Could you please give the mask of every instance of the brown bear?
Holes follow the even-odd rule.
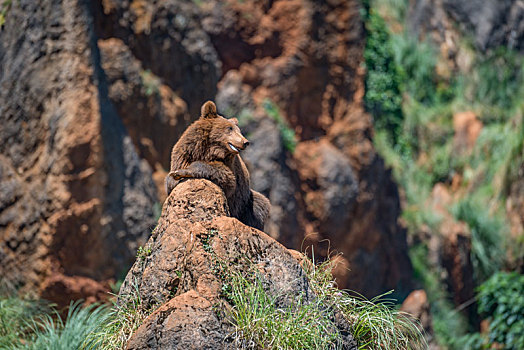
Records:
[[[216,106],[212,101],[208,101],[201,107],[201,117],[187,128],[172,149],[170,172],[167,176],[165,182],[168,195],[180,180],[187,178],[202,178],[210,180],[222,188],[226,196],[231,216],[235,217],[245,224],[262,230],[269,214],[270,202],[265,196],[251,189],[249,173],[239,154],[250,143],[240,132],[236,118],[227,119],[217,114]]]

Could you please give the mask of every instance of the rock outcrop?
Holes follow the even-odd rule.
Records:
[[[186,126],[197,117],[202,101],[216,99],[221,114],[239,117],[243,131],[253,144],[243,155],[252,175],[252,187],[269,197],[273,206],[267,232],[287,247],[301,250],[312,244],[317,257],[327,259],[331,251],[341,252],[339,268],[336,272],[340,287],[349,287],[370,297],[392,288],[405,296],[411,287],[411,271],[404,230],[396,223],[400,213],[398,190],[372,144],[372,118],[362,108],[364,70],[361,66],[365,38],[357,0],[320,2],[307,0],[279,1],[133,1],[24,0],[10,2],[0,34],[0,137],[0,273],[5,283],[57,299],[57,280],[67,288],[59,302],[78,296],[78,291],[87,291],[83,299],[96,295],[129,268],[136,250],[151,232],[165,195],[162,182],[169,165],[169,151]],[[86,278],[99,286],[84,288]]]
[[[419,34],[430,33],[431,37],[439,43],[454,41],[459,38],[456,34],[454,26],[459,25],[465,31],[471,34],[478,48],[483,51],[501,46],[505,46],[522,52],[524,48],[524,2],[520,0],[440,0],[417,0],[412,3],[411,15],[409,17],[412,30]],[[453,55],[453,42],[450,48]]]
[[[300,296],[304,302],[311,302],[314,297],[305,274],[293,253],[264,233],[243,224],[235,218],[228,217],[227,203],[224,194],[217,186],[206,180],[188,180],[176,186],[165,203],[157,226],[146,245],[147,254],[139,257],[127,275],[119,295],[121,301],[138,292],[142,301],[142,307],[148,309],[152,307],[157,308],[142,324],[134,334],[128,344],[128,349],[215,349],[236,348],[231,339],[232,325],[221,315],[230,305],[221,290],[230,277],[222,266],[244,270],[254,266],[264,279],[264,288],[271,295],[277,296],[277,303],[281,306],[290,306],[293,301]],[[356,349],[355,343],[341,317],[336,323],[344,335],[343,349]]]

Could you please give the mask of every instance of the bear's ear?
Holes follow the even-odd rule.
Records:
[[[229,118],[228,120],[234,124],[238,126],[238,119],[236,118]]]
[[[204,118],[214,118],[218,117],[216,106],[212,101],[208,101],[204,103],[201,108],[201,117]]]

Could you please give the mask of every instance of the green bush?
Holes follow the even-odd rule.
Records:
[[[502,345],[504,349],[524,349],[524,276],[515,272],[498,272],[478,288],[478,309],[481,314],[489,317],[489,342],[492,344],[496,343]]]
[[[482,104],[495,106],[503,110],[510,109],[522,98],[524,90],[524,60],[523,55],[517,52],[510,50],[505,47],[501,47],[485,55],[479,59],[471,77],[470,86],[474,100],[481,102]]]
[[[402,98],[400,89],[401,79],[391,45],[390,36],[389,32],[383,19],[372,9],[370,8],[365,25],[367,36],[366,44],[364,52],[364,58],[367,71],[365,82],[365,92],[364,101],[366,109],[373,115],[375,128],[378,130],[386,130],[391,138],[394,145],[396,144],[401,130],[403,118],[402,109]]]
[[[437,92],[437,84],[435,75],[436,53],[433,47],[428,42],[419,42],[414,36],[407,34],[396,35],[391,38],[391,45],[394,55],[395,63],[398,68],[401,79],[401,90],[409,95],[410,99],[426,105],[436,102]],[[442,92],[440,94],[444,95],[446,93]]]

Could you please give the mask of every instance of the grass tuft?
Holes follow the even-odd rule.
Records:
[[[358,344],[359,349],[426,349],[427,345],[422,328],[417,321],[412,319],[408,314],[395,310],[393,300],[386,297],[392,292],[385,293],[370,300],[356,293],[337,289],[331,272],[333,267],[333,261],[327,261],[318,265],[312,263],[303,265],[309,278],[311,287],[320,300],[328,305],[341,311],[351,325],[351,332]]]
[[[32,330],[33,332],[33,339],[27,345],[21,348],[28,349],[54,349],[58,350],[81,349],[86,338],[102,324],[108,319],[109,315],[107,307],[94,304],[88,306],[82,307],[81,302],[75,302],[70,305],[65,323],[58,314],[55,318],[48,314],[33,322]]]
[[[32,329],[33,320],[48,313],[50,309],[48,305],[40,301],[22,299],[17,297],[0,297],[0,349],[20,348],[23,344],[23,340],[27,338]]]
[[[269,295],[264,288],[264,281],[258,272],[252,271],[247,275],[236,272],[230,273],[228,300],[233,306],[227,315],[235,327],[234,338],[239,348],[290,349],[341,349],[342,338],[333,320],[336,312],[341,314],[350,325],[350,332],[358,344],[358,349],[425,349],[427,345],[420,325],[406,314],[395,310],[391,299],[386,299],[387,293],[371,300],[351,292],[338,290],[331,274],[333,262],[327,262],[317,265],[307,259],[303,265],[316,298],[307,304],[301,296],[297,297],[292,305],[282,306],[277,303],[278,296]]]
[[[120,300],[114,302],[113,306],[108,311],[108,317],[101,322],[98,327],[91,332],[83,344],[83,349],[99,349],[103,350],[118,349],[125,349],[127,343],[133,334],[147,316],[154,310],[154,306],[148,309],[144,309],[141,297],[136,282],[133,286],[133,293],[124,297]]]
[[[234,337],[238,349],[251,349],[255,348],[268,349],[333,349],[340,348],[341,337],[333,321],[330,313],[322,303],[320,299],[307,304],[300,295],[291,306],[278,306],[277,296],[269,295],[264,288],[264,281],[258,272],[251,272],[247,275],[236,273],[231,273],[231,290],[228,296],[230,301],[234,305],[228,315],[235,327]]]

